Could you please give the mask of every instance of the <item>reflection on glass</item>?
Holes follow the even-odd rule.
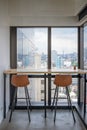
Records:
[[[47,68],[47,28],[18,28],[17,31],[17,67],[20,68],[29,68],[32,69],[30,68],[34,69],[32,68],[38,69],[43,68]]]

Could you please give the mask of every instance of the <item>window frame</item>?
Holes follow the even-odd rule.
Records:
[[[78,35],[77,33],[78,39],[77,37],[78,43],[77,42],[78,46],[77,44],[78,48],[78,64],[81,63],[79,57],[80,57],[79,54],[80,56],[79,51],[80,47],[79,46],[79,27],[75,26],[62,26],[64,27],[60,26],[62,27],[58,26],[44,26],[46,27],[42,26],[37,27],[39,26],[32,26],[34,27],[30,26],[26,26],[28,27],[22,26],[18,26],[12,27],[14,26],[10,27],[10,67],[13,68],[17,68],[17,28],[48,28],[48,64],[47,62],[48,66],[48,69],[51,69],[51,28],[77,28],[78,32],[77,30]],[[48,105],[51,105],[51,86],[50,88],[51,84],[51,76],[49,73],[48,84]],[[14,89],[10,87],[10,96],[11,94],[12,96],[11,92],[15,91],[13,90]],[[80,97],[80,93],[78,92],[78,102],[80,98],[79,97]],[[12,100],[11,95],[10,97],[10,105],[12,101]],[[79,66],[78,66],[79,68],[81,67]]]

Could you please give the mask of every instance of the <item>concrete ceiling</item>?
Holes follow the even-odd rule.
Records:
[[[87,0],[8,0],[9,11],[9,15],[12,16],[76,16],[82,9],[87,3]]]

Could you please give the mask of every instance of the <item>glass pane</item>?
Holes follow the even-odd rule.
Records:
[[[43,68],[47,68],[47,42],[48,41],[47,36],[47,28],[18,28],[17,31],[17,67],[20,68],[22,67],[27,68],[33,68],[38,69]]]
[[[84,27],[84,69],[87,69],[87,23]],[[87,103],[87,89],[86,91],[86,105]]]
[[[48,48],[47,47],[48,36],[47,32],[48,32],[47,28],[17,28],[17,68],[21,68],[36,69],[46,69],[47,67],[47,59],[48,61],[47,52]],[[30,82],[30,84],[28,88],[30,95],[31,101],[35,103],[40,103],[42,102],[43,104],[44,96],[44,79],[42,78],[29,78]],[[18,94],[18,98],[25,98],[25,96],[24,89],[19,89]],[[19,99],[20,103],[26,100],[24,99]]]
[[[62,68],[65,69],[69,68],[70,69],[74,67],[72,66],[76,65],[78,68],[78,62],[77,58],[78,60],[77,53],[77,28],[52,28],[52,48],[51,52],[52,54],[51,64],[52,68],[60,68],[58,69]]]
[[[84,26],[84,68],[87,69],[87,26]]]
[[[78,44],[76,43],[78,43],[77,38],[77,28],[52,28],[52,33],[51,37],[52,35],[51,39],[52,43],[51,56],[51,65],[52,69],[73,69],[74,67],[75,65],[77,69],[78,67],[78,55],[77,51],[78,47],[77,49]],[[77,79],[75,78],[73,78],[73,81],[71,86],[70,87],[70,94],[72,101],[77,101]],[[60,88],[59,93],[59,97],[60,97],[64,98],[61,100],[62,102],[65,101],[66,97],[66,92],[64,88]],[[53,83],[52,87],[55,88],[54,84]],[[54,93],[53,91],[52,94],[52,98],[54,94]]]

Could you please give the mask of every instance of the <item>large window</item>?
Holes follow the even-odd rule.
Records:
[[[48,59],[47,55],[48,45],[47,43],[48,39],[48,35],[47,33],[48,29],[46,28],[17,28],[17,68],[21,68],[36,69],[46,69],[47,67],[47,63]],[[30,78],[29,81],[30,79],[30,84],[28,88],[29,89],[31,101],[35,103],[36,102],[40,103],[42,101],[43,103],[44,97],[44,85],[43,83],[44,79],[42,78]],[[19,88],[18,95],[17,95],[19,98],[24,97],[25,97],[24,91],[20,89]],[[24,101],[22,100],[18,99],[21,101]]]
[[[50,66],[52,69],[73,69],[73,66],[76,66],[78,69],[78,58],[77,45],[78,47],[77,40],[77,28],[71,28],[73,27],[66,28],[60,27],[62,28],[51,28],[50,26],[50,29],[46,27],[31,27],[27,28],[22,27],[24,28],[17,28],[17,68],[39,69],[46,69],[49,67],[48,63],[52,64]],[[44,79],[42,78],[30,78],[30,83],[31,83],[29,87],[30,95],[32,102],[43,102],[44,98]],[[73,83],[70,88],[70,95],[72,99],[72,101],[77,101],[77,79],[73,78]],[[66,93],[64,89],[60,89],[59,94],[61,96],[65,99],[61,101],[65,101],[66,97]],[[18,97],[20,98],[24,96],[24,91],[23,91],[19,89]],[[55,87],[53,83],[53,80],[55,79],[51,79],[51,88],[53,88]],[[51,98],[53,97],[54,91],[51,91]],[[50,94],[47,94],[47,98],[48,96]],[[47,86],[48,86],[48,82],[47,81]],[[52,52],[51,53],[51,54],[48,53]],[[48,87],[47,88],[48,91]],[[50,45],[52,46],[49,46]],[[51,63],[50,62],[51,60]],[[48,98],[47,99],[48,101]]]
[[[77,33],[77,28],[52,28],[51,33],[52,31],[51,38],[52,43],[51,47],[52,45],[51,50],[51,65],[52,69],[73,69],[75,65],[77,69],[78,67],[78,51],[77,53],[78,48]],[[77,101],[77,79],[73,78],[73,80],[72,84],[70,88],[70,94],[72,101]],[[66,94],[65,88],[60,88],[59,91],[59,95],[61,98],[62,96],[64,100],[61,101],[65,101],[66,97],[67,97]],[[53,98],[53,94],[54,94],[52,91],[52,96]],[[54,85],[52,85],[53,87],[54,89]]]

